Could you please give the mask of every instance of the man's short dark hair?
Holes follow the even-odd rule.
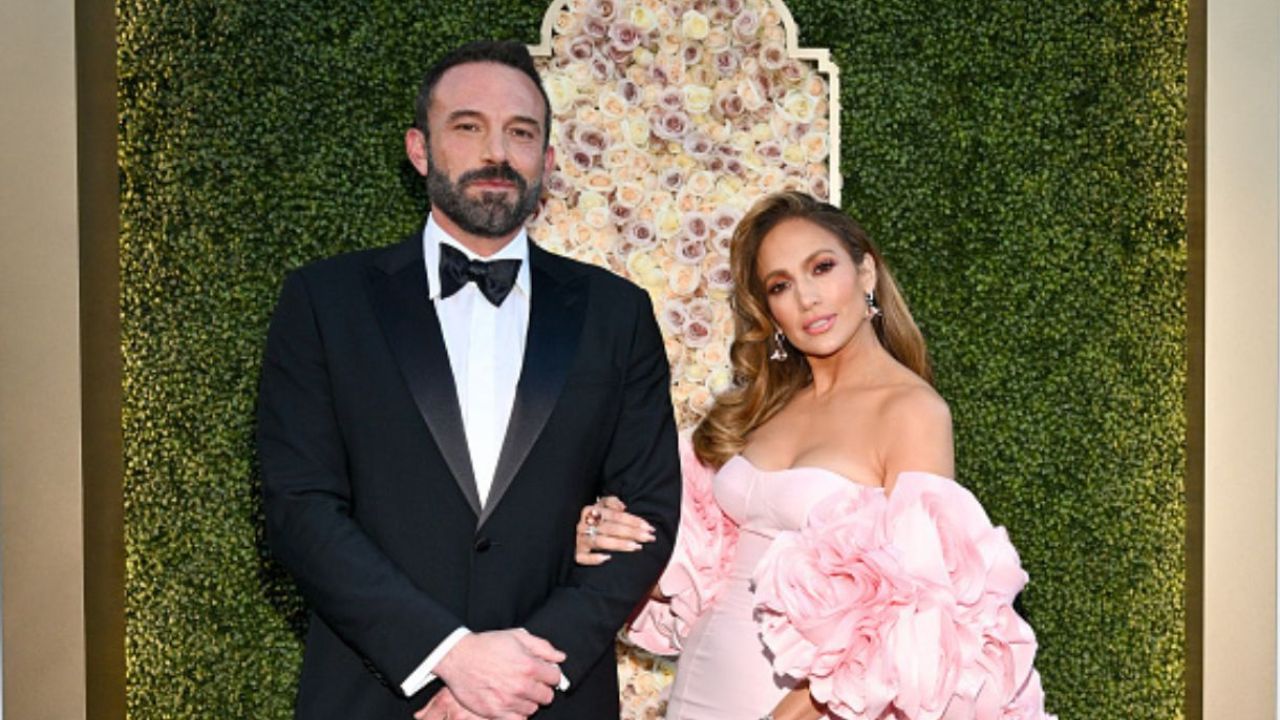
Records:
[[[423,79],[415,102],[415,126],[425,134],[429,134],[427,116],[432,94],[441,77],[451,68],[462,64],[489,62],[504,65],[522,72],[534,83],[543,100],[545,113],[544,126],[544,147],[550,142],[551,108],[549,98],[544,88],[532,57],[525,45],[512,41],[479,40],[468,43],[446,54],[429,69]]]

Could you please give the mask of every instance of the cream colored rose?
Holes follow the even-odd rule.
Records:
[[[624,116],[629,108],[628,104],[624,98],[618,92],[610,90],[604,90],[599,94],[598,101],[598,105],[601,113],[607,117],[612,118],[619,118]]]
[[[587,190],[606,195],[614,190],[615,185],[615,181],[612,175],[607,171],[602,169],[594,170],[587,174],[582,184]]]
[[[568,76],[557,74],[546,76],[543,82],[554,114],[559,115],[565,113],[570,109],[577,98],[576,84]]]
[[[595,208],[608,208],[608,200],[602,193],[587,189],[580,192],[578,200],[578,210],[584,213]]]
[[[710,109],[714,96],[712,89],[703,85],[685,85],[682,89],[684,106],[688,112],[696,114],[702,114],[707,113]]]
[[[657,231],[660,238],[671,238],[679,232],[681,225],[681,215],[675,204],[669,204],[658,210],[655,215],[654,222]]]
[[[799,167],[805,165],[807,158],[806,151],[803,145],[796,143],[789,143],[783,148],[782,157],[784,164],[790,167]]]
[[[675,365],[680,362],[685,352],[684,346],[680,339],[673,333],[669,333],[664,338],[664,346],[669,365]]]
[[[681,19],[681,33],[685,38],[693,40],[701,40],[706,39],[710,31],[710,22],[705,15],[695,10],[687,10],[683,15]]]
[[[781,190],[786,180],[786,174],[781,168],[775,167],[768,167],[759,175],[757,183],[753,186],[764,194],[772,193]]]
[[[744,107],[750,112],[754,112],[759,110],[767,105],[768,99],[763,87],[753,78],[747,77],[742,79],[738,82],[737,89],[737,94],[742,100]]]
[[[584,125],[592,126],[592,129],[603,123],[603,115],[598,109],[586,105],[575,108],[575,119]]]
[[[632,70],[641,70],[651,65],[654,59],[654,55],[652,51],[644,47],[640,47],[632,52],[631,58],[636,67]],[[628,77],[639,84],[641,81],[632,76],[628,72]]]
[[[658,24],[658,15],[655,11],[644,5],[640,4],[636,4],[631,6],[628,16],[630,22],[640,29],[640,31],[646,33],[654,29]]]
[[[642,150],[646,149],[649,142],[651,130],[649,122],[647,120],[636,121],[630,117],[621,122],[622,135],[631,146],[637,149]]]
[[[804,149],[806,159],[811,163],[816,163],[826,159],[829,153],[829,143],[827,133],[809,132],[804,135],[801,140],[801,145]]]
[[[699,384],[703,383],[709,375],[709,368],[701,362],[700,357],[693,362],[686,362],[685,371],[683,374],[684,379]],[[700,345],[695,344],[691,344],[692,347],[700,347]],[[688,322],[685,329],[688,330]],[[703,330],[707,330],[704,325]]]
[[[685,188],[694,195],[701,196],[709,194],[715,186],[716,179],[713,173],[704,170],[691,174],[686,181]]]
[[[689,295],[697,290],[701,282],[701,274],[699,266],[695,265],[678,264],[672,266],[671,270],[667,276],[668,289],[675,295]]]
[[[607,207],[603,208],[597,207],[587,211],[584,215],[585,222],[590,227],[597,230],[601,230],[612,224],[610,212]]]
[[[728,48],[731,42],[729,34],[719,27],[714,27],[710,29],[704,44],[708,50],[714,52],[718,52]]]
[[[581,15],[575,12],[563,11],[556,16],[554,27],[555,33],[563,36],[576,34],[580,26],[580,21]]]
[[[795,122],[808,123],[813,120],[816,110],[816,102],[811,96],[799,90],[789,90],[781,102],[781,110]]]
[[[716,365],[709,375],[706,382],[706,386],[714,396],[721,394],[732,387],[733,381],[733,374],[730,368],[726,365]],[[705,348],[704,350],[704,361],[705,359]]]
[[[615,201],[624,207],[633,209],[639,207],[645,200],[647,193],[643,185],[637,182],[624,182],[617,185],[615,193]]]
[[[700,359],[710,367],[716,367],[723,366],[727,368],[729,363],[728,345],[729,339],[724,337],[718,337],[704,348],[700,352]],[[715,325],[712,326],[714,331]]]
[[[695,412],[700,415],[707,413],[714,404],[714,397],[705,385],[697,385],[690,388],[688,396],[688,402],[691,409]]]

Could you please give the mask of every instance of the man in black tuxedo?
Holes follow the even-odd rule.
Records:
[[[295,713],[298,718],[360,720],[424,718],[617,718],[618,688],[612,649],[615,632],[654,584],[670,552],[678,517],[679,469],[665,355],[647,294],[609,272],[550,254],[529,243],[523,225],[537,206],[543,175],[553,167],[549,103],[526,48],[516,43],[481,42],[458,48],[428,72],[417,102],[417,118],[405,139],[409,160],[425,178],[432,206],[424,227],[397,245],[339,256],[304,267],[287,278],[269,330],[260,391],[258,436],[268,540],[282,564],[294,575],[312,613]],[[656,540],[597,568],[574,565],[573,551],[578,510],[601,494],[615,494],[650,525]]]

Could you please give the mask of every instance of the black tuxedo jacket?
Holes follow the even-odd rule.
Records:
[[[281,563],[293,574],[312,613],[297,701],[298,719],[403,720],[425,704],[439,683],[405,699],[398,686],[451,631],[464,625],[474,631],[524,627],[568,654],[561,667],[572,687],[536,716],[540,718],[617,718],[618,692],[612,640],[630,612],[654,584],[670,553],[678,518],[680,476],[665,354],[647,294],[611,273],[530,247],[532,293],[526,349],[510,422],[487,503],[479,504],[448,356],[428,292],[420,232],[397,245],[323,260],[293,273],[286,280],[268,334],[258,408],[258,437],[268,541]],[[636,553],[620,553],[601,567],[583,568],[572,561],[579,508],[605,493],[616,494],[657,529],[657,540]]]

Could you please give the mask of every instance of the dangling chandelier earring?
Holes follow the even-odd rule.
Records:
[[[786,341],[785,336],[780,329],[777,329],[773,335],[773,340],[774,348],[769,357],[770,361],[779,362],[787,360],[788,354],[785,344]]]
[[[870,291],[865,294],[865,298],[867,306],[867,318],[873,319],[883,314],[875,296],[874,291]]]

